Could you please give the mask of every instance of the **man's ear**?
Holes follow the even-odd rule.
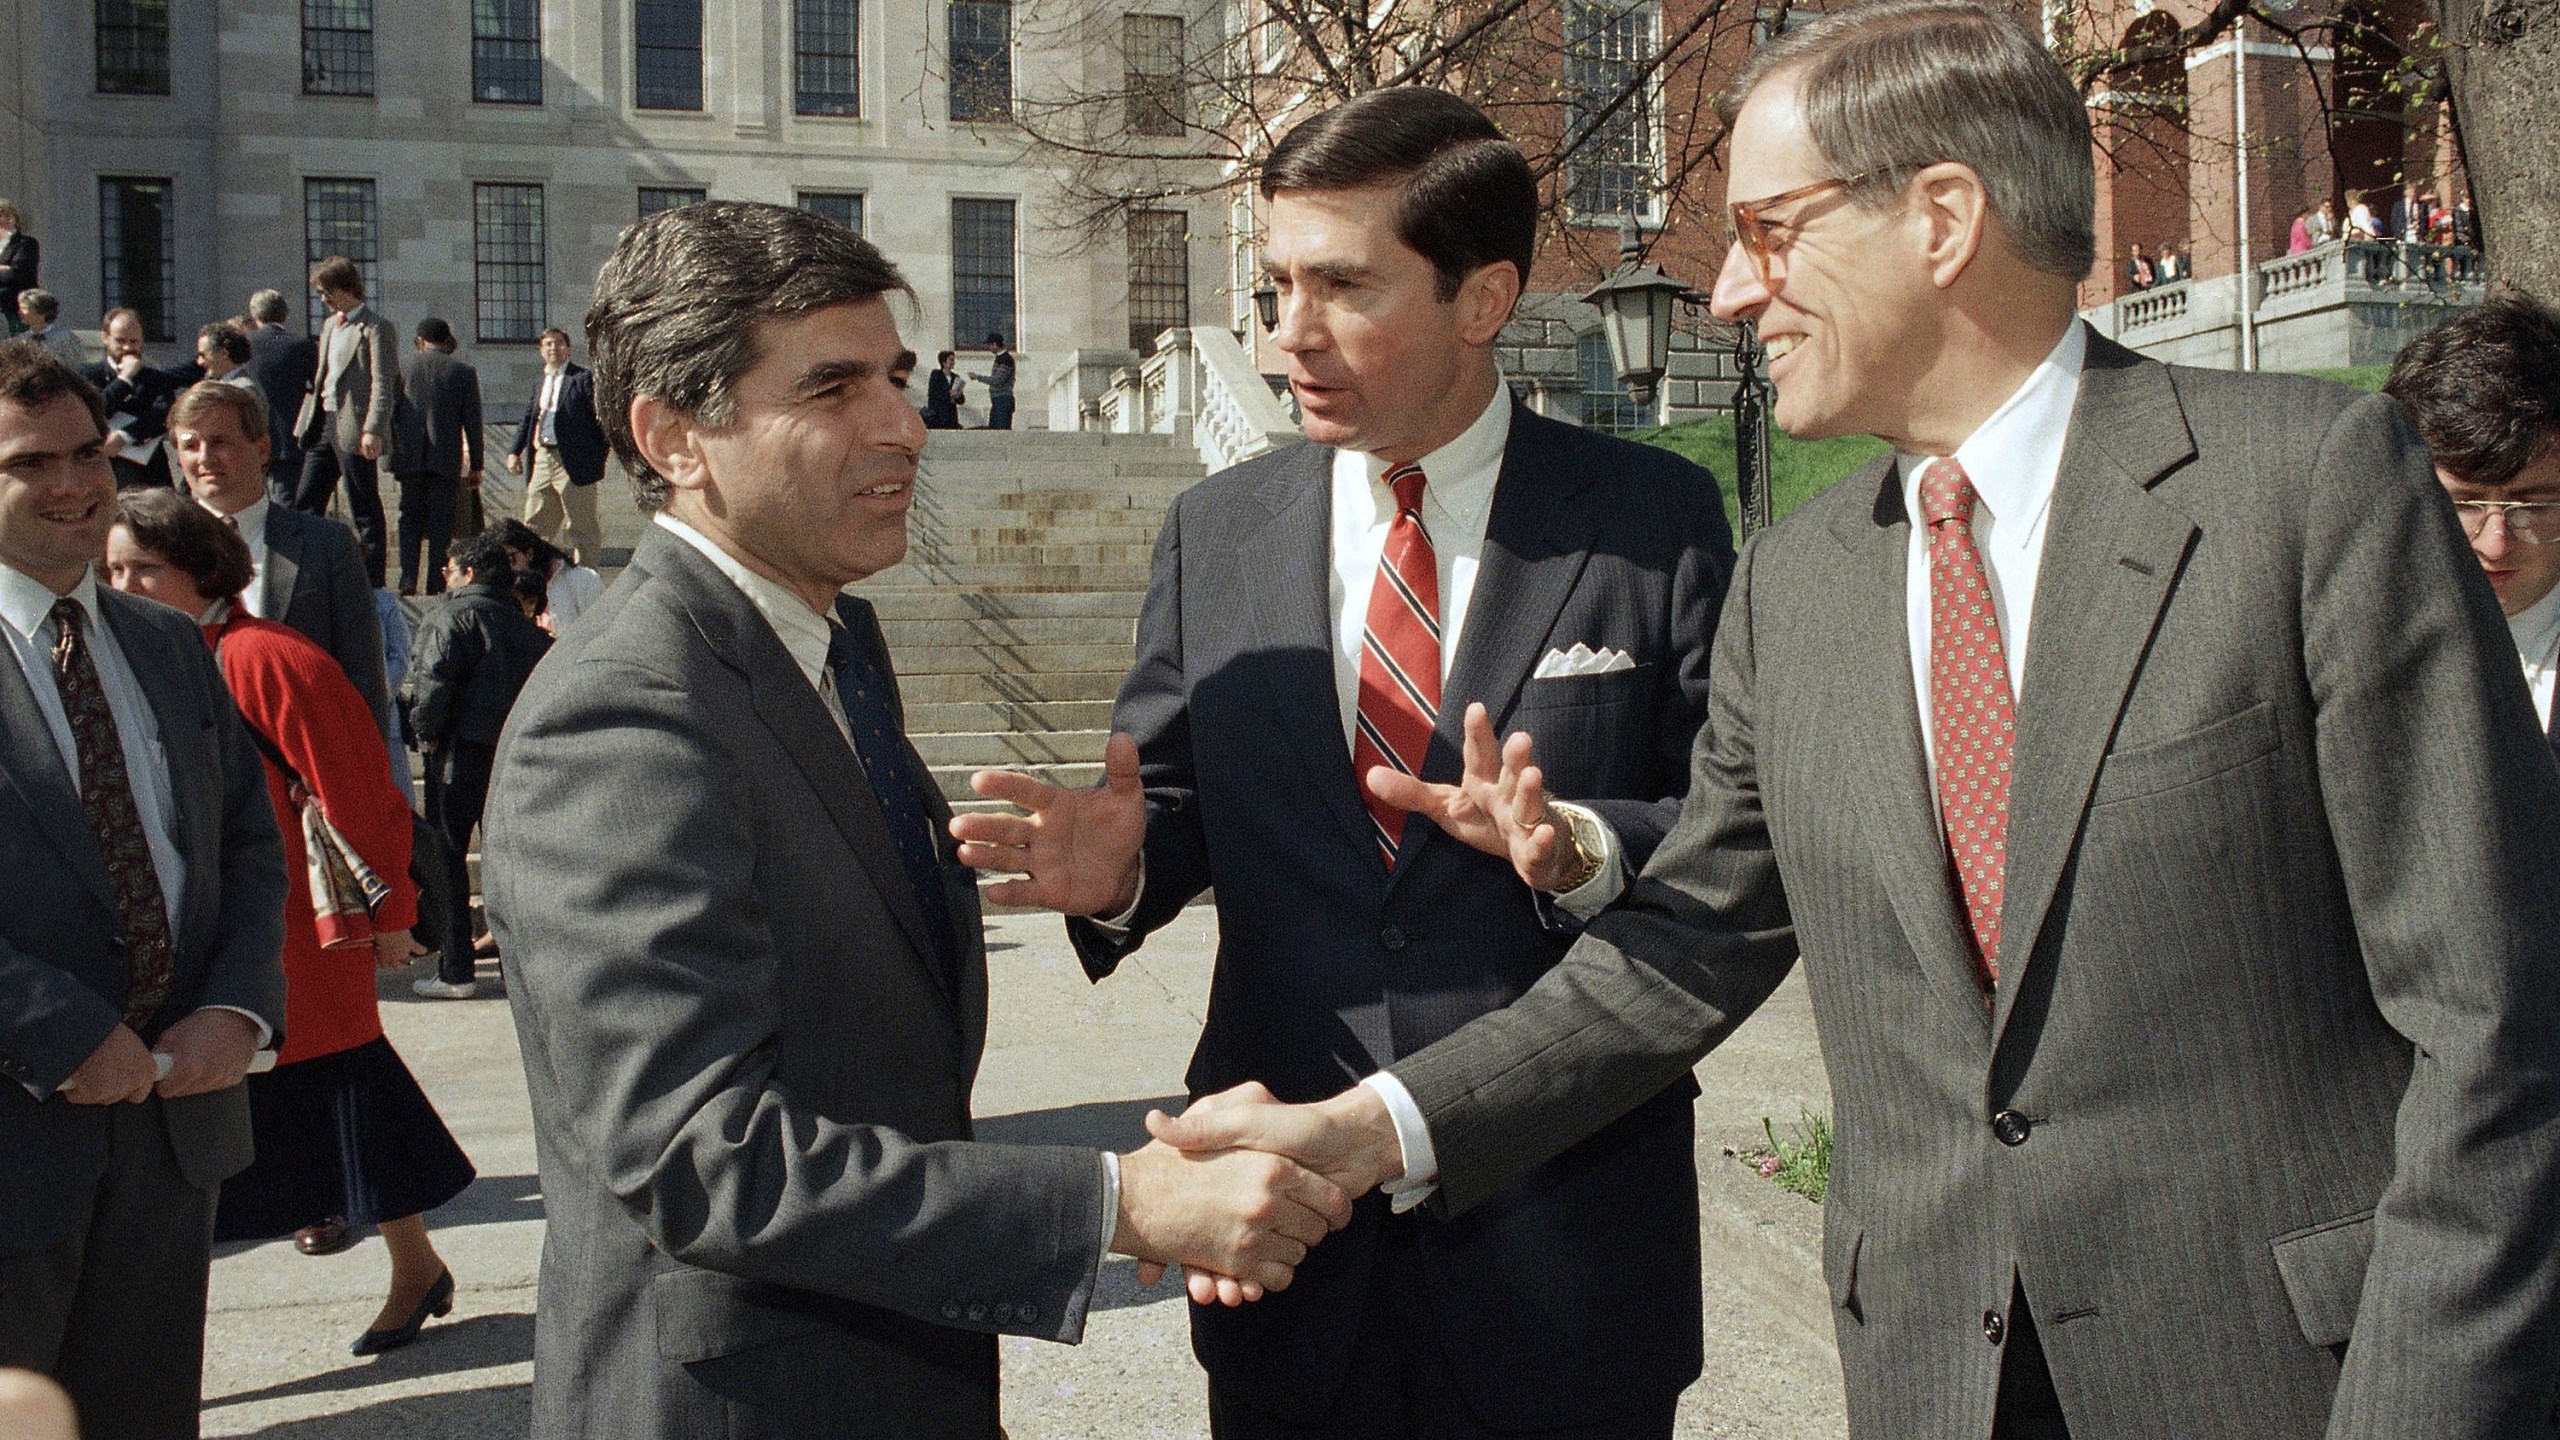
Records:
[[[1952,287],[1972,265],[1996,223],[1983,181],[1971,167],[1955,162],[1936,162],[1918,171],[1907,191],[1923,234],[1923,258],[1934,283],[1941,289]]]
[[[1506,260],[1481,265],[1464,278],[1454,302],[1458,306],[1459,337],[1467,344],[1489,347],[1511,317],[1522,294],[1522,277],[1516,265]]]
[[[629,418],[635,445],[650,468],[680,491],[708,489],[711,477],[700,446],[702,428],[695,418],[685,414],[661,397],[640,393],[630,401]]]

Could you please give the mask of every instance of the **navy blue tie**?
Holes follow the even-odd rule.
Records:
[[[907,747],[891,713],[889,684],[851,631],[839,621],[832,624],[828,662],[856,752],[883,813],[927,927],[936,940],[936,956],[947,982],[956,980],[959,965],[957,939],[947,899],[932,818],[911,766],[906,763]]]

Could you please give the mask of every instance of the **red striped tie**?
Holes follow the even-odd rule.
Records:
[[[1441,647],[1436,553],[1418,512],[1426,478],[1418,465],[1408,463],[1391,468],[1384,477],[1397,503],[1369,600],[1363,637],[1353,758],[1357,777],[1382,764],[1417,775],[1437,721],[1441,692]],[[1385,865],[1392,871],[1406,813],[1371,794],[1363,780],[1361,788]]]

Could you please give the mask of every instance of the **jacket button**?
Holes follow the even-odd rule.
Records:
[[[1035,1322],[1038,1317],[1036,1307],[1028,1302],[1018,1306],[1016,1311],[1017,1317],[1021,1322],[1027,1325]]]
[[[987,1307],[982,1303],[971,1303],[967,1308],[966,1316],[970,1323],[983,1323],[987,1317]]]
[[[1406,947],[1407,937],[1398,926],[1388,925],[1379,932],[1378,939],[1383,948],[1390,952],[1397,952]]]
[[[2005,1337],[2005,1319],[1997,1311],[1987,1310],[1983,1313],[1982,1326],[1985,1339],[1994,1346],[2001,1345]]]
[[[960,1306],[953,1302],[946,1302],[942,1307],[941,1313],[944,1319],[950,1321],[957,1321],[962,1318],[963,1312]]]
[[[2002,1110],[1992,1118],[1992,1127],[1998,1140],[2005,1145],[2014,1147],[2025,1143],[2031,1132],[2031,1126],[2024,1116],[2013,1110]]]
[[[993,1318],[999,1324],[1007,1323],[1013,1318],[1014,1308],[1010,1303],[998,1303],[993,1309]]]

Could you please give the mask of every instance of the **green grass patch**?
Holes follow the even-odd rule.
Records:
[[[1773,516],[1781,517],[1888,448],[1882,441],[1861,435],[1804,443],[1772,430]],[[1736,461],[1734,423],[1729,414],[1634,433],[1627,438],[1670,450],[1706,467],[1717,477],[1729,518],[1738,527],[1738,504],[1735,491]]]
[[[2360,366],[2313,369],[2302,373],[2337,382],[2368,393],[2379,393],[2390,374],[2390,366]]]
[[[1829,1117],[1803,1111],[1789,1138],[1783,1140],[1776,1136],[1772,1122],[1764,1116],[1763,1125],[1766,1147],[1730,1153],[1760,1176],[1819,1205],[1825,1201],[1833,1147],[1833,1129]]]

